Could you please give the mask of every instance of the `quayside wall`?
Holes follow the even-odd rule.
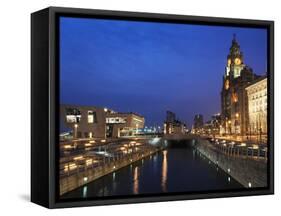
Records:
[[[267,159],[255,158],[245,157],[234,155],[229,155],[222,152],[215,148],[208,140],[202,139],[196,139],[196,143],[195,146],[198,151],[230,175],[241,184],[246,188],[253,187],[267,187]]]

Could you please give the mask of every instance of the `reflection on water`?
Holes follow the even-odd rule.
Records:
[[[138,171],[138,167],[136,166],[134,170],[134,181],[133,190],[134,194],[138,194],[139,193],[138,188],[139,190],[139,186]]]
[[[163,192],[166,192],[167,190],[167,171],[168,173],[167,164],[167,150],[163,150],[163,156],[162,171],[162,176],[161,183]]]
[[[68,193],[62,196],[62,198],[74,198],[110,196],[116,196],[140,194],[150,194],[170,192],[184,192],[205,191],[229,189],[242,188],[242,186],[229,175],[223,171],[215,164],[210,161],[192,147],[192,143],[184,142],[170,142],[170,141],[164,144],[168,147],[164,150],[146,158],[98,179],[86,185]]]
[[[83,198],[86,198],[87,196],[87,186],[84,186],[83,189]]]

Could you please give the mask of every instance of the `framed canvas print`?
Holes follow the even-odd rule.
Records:
[[[273,21],[218,18],[160,14],[81,9],[51,7],[34,13],[31,17],[31,60],[31,98],[32,133],[31,152],[31,198],[32,202],[51,208],[191,199],[273,194],[274,171],[273,144],[273,94],[274,46]]]

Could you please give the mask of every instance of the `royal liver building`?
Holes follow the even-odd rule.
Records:
[[[238,42],[235,35],[234,35],[227,59],[227,62],[224,75],[223,76],[223,83],[221,93],[221,110],[222,118],[221,133],[228,135],[240,135],[244,136],[247,135],[249,122],[248,102],[247,95],[245,88],[260,76],[254,74],[252,69],[244,63],[243,54],[241,50]]]

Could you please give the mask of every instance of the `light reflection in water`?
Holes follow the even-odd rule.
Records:
[[[167,150],[164,150],[163,153],[162,171],[162,175],[161,184],[163,192],[166,192],[167,190],[167,174],[168,170],[167,167],[168,169],[167,160]]]
[[[134,172],[134,177],[133,181],[134,179],[133,190],[134,194],[138,194],[139,192],[139,180],[138,175],[139,175],[138,171],[138,167],[135,167]]]
[[[115,181],[115,175],[116,175],[114,171],[112,175],[113,177],[113,181]]]
[[[87,186],[84,186],[83,189],[83,198],[86,198],[87,196]]]

